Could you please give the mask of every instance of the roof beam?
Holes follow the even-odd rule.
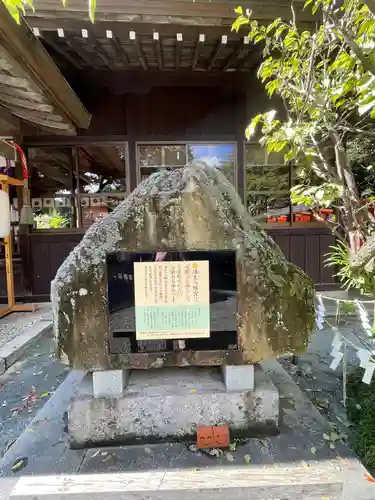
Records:
[[[16,130],[18,131],[20,127],[20,120],[6,109],[2,106],[0,104],[0,119],[6,122],[6,123],[12,130]]]
[[[110,60],[102,47],[101,47],[96,38],[92,33],[93,32],[86,30],[88,29],[81,29],[82,37],[82,38],[87,39],[88,39],[89,35],[90,35],[89,41],[90,39],[90,45],[92,45],[95,50],[97,54],[107,66],[111,69],[113,69],[113,66]]]
[[[139,2],[139,0],[113,0],[106,2],[99,2],[97,6],[95,20],[104,19],[126,19],[125,15],[132,15],[130,22],[134,22],[137,16],[150,16],[151,22],[155,22],[155,16],[172,17],[189,17],[202,18],[206,25],[214,19],[224,18],[229,23],[236,18],[234,11],[235,3],[230,1],[222,2],[186,2],[171,0],[153,0],[145,2]],[[62,12],[58,3],[52,0],[37,0],[36,5],[36,14],[26,5],[28,17],[35,16],[49,18],[54,16],[58,19],[68,16],[76,15],[80,19],[87,18],[87,7],[85,2],[72,0]],[[260,21],[270,21],[279,16],[287,21],[292,18],[290,2],[286,0],[252,0],[251,5],[254,18]],[[298,20],[303,21],[312,21],[316,20],[309,10],[300,8],[298,12]]]
[[[0,93],[7,96],[14,97],[31,101],[34,101],[40,103],[44,103],[45,99],[43,95],[33,91],[24,90],[15,88],[9,86],[1,85],[0,83]]]
[[[257,48],[253,46],[251,52],[245,56],[242,60],[237,66],[237,71],[241,71],[245,69],[246,69],[247,64],[249,66],[248,71],[249,71],[255,67],[261,60],[261,51]]]
[[[0,74],[0,84],[3,85],[7,86],[11,88],[18,88],[26,90],[31,90],[31,86],[28,80],[22,78],[10,76],[8,76],[4,74]]]
[[[48,32],[44,32],[43,35],[43,39],[46,44],[50,47],[57,53],[63,57],[69,63],[75,68],[81,71],[82,67],[75,59],[74,59],[70,56],[66,50],[59,44],[54,42]]]
[[[48,104],[37,103],[33,102],[28,99],[20,99],[15,97],[7,96],[3,96],[0,92],[0,101],[2,105],[8,108],[13,109],[13,107],[18,107],[30,110],[33,110],[46,113],[54,113],[54,107]]]
[[[10,15],[4,4],[0,1],[0,43],[4,48],[17,62],[21,66],[30,74],[35,85],[39,87],[52,103],[55,106],[78,128],[88,128],[91,117],[80,100],[68,84],[51,58],[38,40],[33,34],[27,24],[23,21],[18,25]]]
[[[220,53],[227,43],[227,35],[222,35],[221,38],[217,44],[212,56],[208,67],[208,71],[210,71],[213,67]]]
[[[57,115],[46,115],[28,112],[17,108],[18,109],[12,109],[12,113],[22,119],[29,122],[35,126],[35,124],[44,127],[46,127],[52,130],[56,133],[56,131],[64,131],[76,134],[75,128],[67,123],[60,121],[55,121],[56,119],[61,117]]]
[[[4,58],[0,57],[0,70],[4,70],[7,71],[11,70],[12,66],[6,58]]]
[[[182,33],[177,33],[176,36],[176,50],[175,59],[176,71],[179,71],[180,67],[181,51],[182,44],[183,40],[183,36]]]
[[[95,69],[99,69],[99,67],[95,60],[91,57],[91,53],[88,53],[82,45],[77,41],[70,38],[64,40],[67,45],[76,53],[85,65],[89,64],[89,66],[91,66]]]
[[[61,27],[64,31],[66,38],[74,34],[81,33],[81,29],[86,29],[99,37],[105,37],[108,29],[120,40],[126,40],[126,27],[131,25],[131,30],[135,32],[138,38],[145,36],[151,37],[154,31],[159,32],[159,39],[164,36],[175,37],[177,33],[181,33],[184,39],[197,39],[201,33],[205,34],[205,42],[216,41],[222,34],[226,34],[230,40],[238,40],[242,39],[244,35],[248,34],[248,29],[243,29],[238,32],[231,32],[231,25],[225,26],[213,26],[183,25],[175,23],[164,23],[160,24],[142,23],[133,22],[129,23],[118,21],[102,21],[96,20],[94,24],[80,19],[69,19],[63,18],[53,19],[39,17],[41,18],[29,18],[28,22],[33,26],[37,26],[41,34],[50,31],[56,33],[57,27]]]
[[[24,118],[27,114],[29,120],[38,119],[44,120],[48,120],[51,124],[55,125],[56,123],[57,128],[66,128],[65,126],[69,126],[64,121],[62,116],[56,114],[50,113],[44,113],[39,111],[22,108],[14,105],[11,109],[11,112],[16,115]],[[60,125],[64,125],[65,127],[60,127]]]
[[[106,38],[110,40],[111,44],[117,55],[122,61],[125,67],[129,67],[130,63],[126,53],[115,34],[110,30],[106,30]]]
[[[147,64],[143,55],[139,40],[138,39],[135,31],[129,31],[129,38],[134,47],[137,54],[141,66],[144,71],[147,71]]]
[[[159,34],[158,32],[154,32],[153,34],[153,38],[155,46],[156,56],[157,60],[158,68],[160,71],[163,71],[163,59],[162,55],[161,44]]]
[[[200,54],[201,54],[203,46],[204,46],[205,38],[205,34],[201,34],[203,33],[199,34],[198,40],[194,50],[193,60],[192,65],[192,69],[195,70],[198,64]]]
[[[240,60],[247,54],[249,46],[249,37],[245,36],[242,43],[240,41],[239,47],[233,51],[233,53],[229,56],[222,69],[222,71],[227,71],[231,69]]]

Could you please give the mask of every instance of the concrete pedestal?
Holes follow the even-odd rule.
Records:
[[[93,373],[87,374],[77,394],[71,401],[68,416],[68,425],[71,447],[76,448],[95,446],[140,443],[151,443],[159,441],[178,441],[195,439],[196,427],[229,424],[232,436],[248,436],[273,435],[278,432],[279,418],[279,397],[277,389],[265,373],[257,366],[254,373],[255,386],[253,391],[245,390],[228,391],[224,383],[219,368],[181,368],[132,371],[122,396],[112,397],[93,397]]]

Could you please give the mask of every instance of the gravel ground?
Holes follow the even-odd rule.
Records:
[[[46,335],[34,344],[17,363],[12,366],[7,372],[0,377],[0,457],[2,457],[9,448],[24,430],[35,416],[37,411],[41,408],[67,375],[69,369],[56,360],[54,352],[55,345],[51,335]]]
[[[342,362],[334,372],[330,367],[332,359],[331,355],[333,335],[332,329],[327,327],[323,330],[315,331],[306,353],[298,357],[296,365],[291,358],[281,358],[279,361],[309,398],[317,407],[331,422],[335,422],[338,427],[345,428],[350,426],[343,402],[343,381]],[[349,318],[339,326],[344,336],[360,347],[364,347],[362,341],[368,342],[363,332],[359,321],[353,318]],[[360,362],[353,347],[348,346],[348,373],[361,363]]]
[[[0,347],[1,347],[16,337],[26,329],[41,320],[52,320],[51,303],[43,303],[37,305],[38,309],[34,312],[26,313],[14,313],[6,316],[0,319]]]

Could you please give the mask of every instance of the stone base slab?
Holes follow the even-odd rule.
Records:
[[[254,391],[227,392],[219,368],[175,368],[158,370],[132,371],[122,397],[112,398],[108,397],[94,398],[93,393],[92,372],[86,375],[79,390],[71,401],[68,416],[68,430],[72,449],[95,446],[173,441],[195,440],[196,427],[203,425],[208,426],[228,424],[233,436],[247,436],[252,437],[277,434],[279,425],[279,395],[277,389],[266,374],[256,365]]]

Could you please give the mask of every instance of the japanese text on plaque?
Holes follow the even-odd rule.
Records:
[[[210,336],[209,273],[209,261],[175,261],[173,262],[144,262],[134,263],[136,327],[136,340],[200,338]]]

